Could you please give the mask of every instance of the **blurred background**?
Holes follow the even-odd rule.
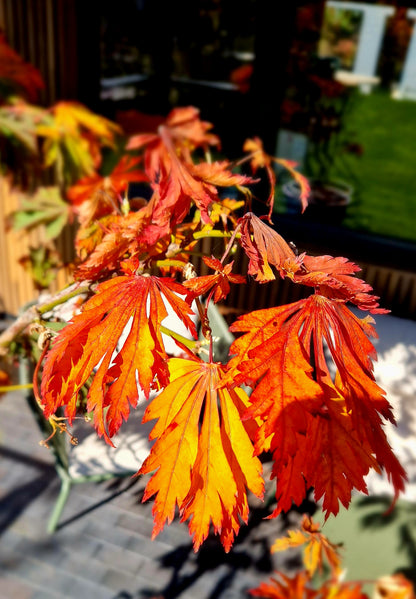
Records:
[[[342,253],[363,264],[363,273],[388,305],[403,316],[412,316],[416,307],[416,287],[413,273],[416,254],[414,140],[416,128],[416,11],[411,2],[347,2],[343,1],[272,3],[261,0],[240,0],[237,11],[234,3],[218,0],[165,2],[157,0],[88,1],[88,12],[80,0],[0,0],[0,24],[11,47],[40,70],[45,82],[39,101],[46,107],[62,99],[75,99],[122,125],[126,132],[153,131],[173,107],[192,105],[199,108],[203,119],[212,122],[222,141],[222,153],[231,159],[241,157],[244,139],[258,135],[269,153],[293,160],[314,185],[308,210],[301,216],[296,185],[279,174],[275,214],[281,231],[301,247],[311,251],[317,242],[327,244],[329,253]],[[19,290],[16,299],[6,298],[6,308],[13,311],[28,299]]]

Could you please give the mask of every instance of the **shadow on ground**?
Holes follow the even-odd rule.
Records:
[[[273,520],[274,524],[273,528],[274,536],[270,534],[271,521],[267,520],[276,505],[264,505],[251,507],[249,520],[246,526],[242,526],[230,552],[226,554],[217,536],[210,535],[196,554],[191,543],[181,545],[160,557],[159,562],[162,568],[171,570],[171,580],[162,590],[155,588],[139,589],[135,595],[122,590],[114,599],[175,599],[183,596],[186,591],[195,592],[195,586],[204,579],[216,581],[204,595],[206,599],[226,599],[248,597],[248,591],[252,586],[248,585],[240,591],[236,591],[236,579],[244,574],[255,572],[263,580],[267,580],[276,568],[276,560],[271,560],[271,545],[278,536],[285,535],[288,528],[295,527],[305,512],[311,515],[317,510],[314,501],[306,500],[300,507]],[[293,556],[282,553],[279,557],[279,566],[284,571],[296,570],[302,566],[301,555]],[[213,577],[208,577],[211,571]]]
[[[0,503],[0,535],[11,526],[14,521],[24,512],[28,505],[44,492],[56,478],[56,472],[54,467],[18,451],[0,447],[0,456],[29,466],[35,470],[34,476],[12,490],[1,498]]]

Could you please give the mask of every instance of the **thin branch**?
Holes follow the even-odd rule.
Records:
[[[27,326],[39,319],[40,316],[47,313],[57,306],[64,303],[70,299],[77,296],[91,291],[91,282],[88,281],[83,283],[77,282],[62,290],[55,295],[44,302],[31,306],[26,310],[4,331],[0,335],[0,355],[6,355],[7,348],[14,339],[25,330]]]

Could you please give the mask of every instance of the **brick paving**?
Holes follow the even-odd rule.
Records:
[[[152,525],[152,502],[140,504],[146,479],[120,478],[105,482],[73,485],[57,531],[51,535],[46,532],[47,521],[57,498],[60,485],[51,452],[39,445],[40,431],[23,396],[15,391],[0,398],[0,599],[146,599],[162,597],[166,599],[239,599],[248,597],[247,591],[269,577],[274,568],[280,567],[287,571],[293,565],[284,554],[270,555],[271,543],[299,518],[296,512],[285,518],[264,521],[270,510],[262,504],[254,504],[249,525],[242,528],[232,551],[226,555],[216,539],[210,537],[198,554],[194,554],[186,525],[175,522],[161,533],[154,542],[150,540]]]

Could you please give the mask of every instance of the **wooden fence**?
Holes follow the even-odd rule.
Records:
[[[87,2],[80,0],[0,0],[0,26],[12,48],[39,70],[46,85],[40,97],[40,103],[44,106],[48,106],[61,99],[74,99],[84,103],[92,109],[96,109],[99,102],[100,80],[100,0],[91,0]]]
[[[99,97],[99,34],[100,20],[95,12],[98,0],[90,0],[87,11],[82,0],[0,0],[0,27],[11,47],[41,72],[45,85],[39,99],[39,104],[46,107],[62,99],[75,99],[93,108]],[[30,247],[38,247],[43,238],[42,231],[36,231],[27,236],[22,233],[7,231],[8,216],[19,206],[17,194],[11,194],[5,182],[0,180],[0,309],[15,314],[25,303],[34,299],[39,294],[29,276],[18,261],[28,253]],[[69,260],[73,253],[72,241],[73,235],[69,229],[57,241],[58,251]],[[62,269],[51,286],[51,290],[62,287],[68,279],[68,272]]]

